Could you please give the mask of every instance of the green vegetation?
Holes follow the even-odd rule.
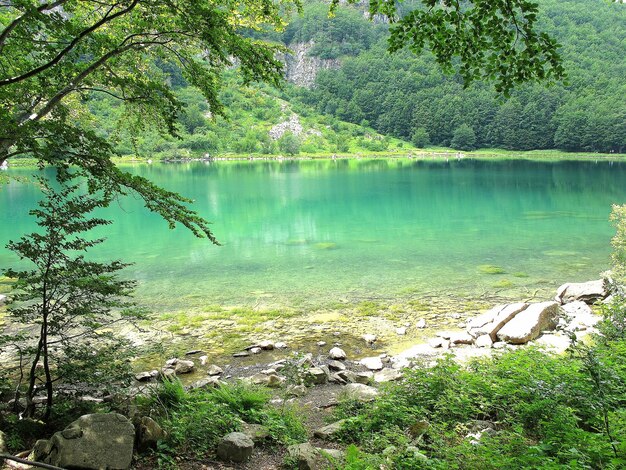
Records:
[[[30,214],[36,217],[40,231],[24,236],[19,240],[9,242],[8,247],[29,263],[28,269],[20,271],[9,269],[3,273],[15,281],[8,312],[14,330],[12,335],[0,338],[0,345],[19,357],[20,366],[29,364],[14,386],[16,401],[23,395],[26,403],[23,417],[34,418],[36,410],[35,399],[40,387],[46,390],[44,421],[51,417],[55,383],[97,385],[101,389],[121,380],[128,381],[129,369],[128,359],[134,351],[130,344],[110,329],[113,325],[143,319],[143,312],[128,300],[136,283],[117,279],[116,274],[127,265],[120,262],[100,263],[88,260],[83,254],[104,240],[86,237],[86,232],[111,222],[89,215],[95,210],[108,205],[110,195],[98,193],[85,195],[78,183],[71,182],[75,176],[58,168],[57,173],[58,190],[42,176],[37,180],[46,196]]]
[[[446,75],[439,70],[436,57],[427,54],[417,57],[405,50],[389,56],[382,53],[387,46],[388,35],[378,27],[370,26],[377,38],[369,50],[364,50],[354,57],[343,57],[341,69],[322,71],[317,78],[316,87],[310,90],[291,89],[290,94],[320,111],[354,123],[366,122],[379,133],[409,140],[420,148],[430,144],[460,149],[489,148],[524,150],[553,148],[579,152],[623,152],[626,148],[626,132],[624,110],[626,106],[626,89],[623,80],[626,70],[620,33],[626,20],[626,9],[621,3],[607,2],[592,3],[581,0],[540,0],[537,14],[538,24],[561,43],[561,51],[568,77],[566,82],[548,88],[533,83],[519,87],[504,101],[483,82],[464,87],[464,73]],[[304,26],[306,30],[308,12],[305,7]],[[394,32],[401,26],[392,26]],[[474,141],[468,128],[474,132]]]
[[[482,265],[478,266],[478,271],[483,274],[504,274],[507,272],[502,267],[494,265]]]
[[[240,384],[223,385],[219,388],[185,390],[179,381],[164,381],[149,398],[141,400],[138,405],[143,413],[152,417],[161,424],[168,435],[157,450],[158,463],[162,466],[175,463],[174,457],[183,455],[193,457],[204,456],[215,451],[219,439],[228,432],[241,430],[243,423],[264,425],[269,430],[268,445],[279,444],[286,445],[306,441],[305,429],[293,408],[288,406],[279,408],[268,405],[270,394],[263,388]]]

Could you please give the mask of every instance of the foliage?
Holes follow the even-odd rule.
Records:
[[[466,124],[461,124],[454,132],[452,139],[450,143],[451,147],[456,149],[463,150],[472,150],[475,148],[476,140],[476,136],[473,129]]]
[[[612,212],[610,218],[616,228],[616,233],[611,242],[613,249],[612,257],[613,267],[613,274],[618,282],[625,283],[626,281],[626,205],[613,205]]]
[[[567,83],[546,87],[534,83],[518,86],[505,101],[485,83],[477,82],[464,87],[462,75],[450,76],[442,73],[434,56],[427,53],[417,57],[405,50],[386,56],[388,34],[376,29],[378,36],[369,50],[364,50],[354,57],[343,58],[340,70],[325,70],[318,75],[315,88],[308,90],[289,89],[290,95],[320,111],[357,124],[365,119],[377,132],[409,140],[419,128],[425,129],[431,143],[437,146],[450,146],[454,131],[464,123],[472,127],[476,135],[476,147],[522,150],[557,148],[569,151],[602,152],[624,152],[626,148],[626,86],[621,78],[626,74],[626,64],[623,59],[623,46],[618,33],[626,20],[626,9],[623,4],[612,2],[589,3],[582,0],[539,0],[538,24],[562,44],[561,53],[569,78]]]
[[[285,153],[290,156],[297,155],[300,151],[300,142],[297,136],[290,132],[286,132],[278,141],[278,147],[280,151]]]
[[[40,231],[24,236],[19,240],[9,242],[8,247],[30,264],[29,269],[18,271],[8,269],[4,274],[16,280],[8,313],[14,325],[19,328],[10,343],[16,345],[20,360],[30,364],[25,377],[27,384],[25,392],[26,405],[25,416],[33,417],[35,413],[34,399],[42,382],[46,393],[45,420],[50,417],[53,401],[53,384],[58,382],[67,383],[97,384],[100,388],[128,376],[127,360],[132,351],[128,344],[109,329],[114,324],[136,320],[142,317],[142,312],[128,300],[135,282],[119,280],[115,274],[126,266],[119,261],[100,263],[87,259],[84,254],[104,240],[85,237],[85,233],[111,222],[95,217],[89,217],[91,212],[108,204],[110,193],[84,193],[78,183],[72,182],[74,175],[59,169],[57,176],[60,188],[56,189],[43,177],[37,178],[46,196],[31,213],[37,218]],[[21,389],[18,383],[18,399]]]
[[[268,404],[270,396],[266,389],[240,384],[225,384],[215,389],[198,389],[186,391],[178,380],[163,382],[147,401],[138,403],[142,411],[153,416],[166,430],[168,437],[159,449],[164,461],[170,460],[166,457],[185,454],[198,456],[214,452],[220,438],[228,432],[240,430],[243,422],[264,424],[270,430],[270,442],[289,444],[306,440],[306,432],[297,413],[291,408],[275,408]]]

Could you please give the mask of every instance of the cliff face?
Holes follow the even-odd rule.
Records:
[[[309,42],[307,43],[294,43],[289,46],[293,54],[287,54],[284,58],[286,79],[295,84],[302,87],[311,88],[319,71],[325,69],[338,69],[341,62],[337,59],[323,59],[308,55],[308,53],[315,43]]]

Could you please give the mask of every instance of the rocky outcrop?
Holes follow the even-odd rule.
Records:
[[[289,46],[292,52],[284,56],[283,60],[285,64],[285,76],[287,80],[299,86],[307,88],[311,88],[314,84],[317,75],[321,70],[328,69],[338,69],[340,66],[340,61],[336,59],[322,59],[318,57],[312,56],[309,53],[315,44],[311,41],[306,43],[294,43]]]
[[[575,301],[582,301],[589,304],[592,304],[607,297],[608,293],[606,288],[605,281],[601,279],[601,280],[592,281],[581,283],[568,283],[564,284],[558,288],[555,300],[560,303],[564,304]]]
[[[42,462],[64,468],[78,468],[88,470],[98,470],[102,469],[123,470],[130,468],[133,452],[133,447],[135,436],[135,428],[127,418],[117,413],[109,413],[105,414],[92,414],[82,416],[62,431],[55,433],[45,446],[45,453],[42,457]]]
[[[289,132],[295,136],[301,135],[303,131],[303,127],[300,122],[299,118],[296,114],[292,114],[289,119],[289,120],[281,122],[272,127],[269,131],[269,135],[271,139],[276,140],[280,139],[284,135]],[[259,347],[260,350],[264,348]]]
[[[523,344],[539,337],[542,331],[547,330],[553,330],[557,324],[560,308],[558,303],[553,301],[548,301],[530,305],[519,313],[498,331],[497,336],[499,340],[514,344]]]
[[[467,330],[469,334],[475,338],[484,335],[488,335],[493,343],[497,340],[497,334],[504,325],[515,317],[519,313],[528,307],[528,304],[523,302],[496,306],[480,316],[473,319],[468,323]]]

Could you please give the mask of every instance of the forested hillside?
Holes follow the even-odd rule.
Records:
[[[467,150],[490,148],[517,150],[550,149],[592,152],[626,152],[626,39],[623,32],[626,21],[626,5],[598,0],[540,0],[541,28],[556,37],[561,44],[568,76],[568,82],[547,87],[543,83],[519,86],[508,99],[495,92],[493,84],[476,82],[465,90],[460,76],[445,75],[428,52],[418,56],[408,51],[388,54],[388,22],[379,17],[370,22],[363,6],[341,6],[330,20],[328,3],[307,3],[302,14],[295,15],[282,33],[250,32],[246,34],[286,45],[305,56],[285,60],[300,61],[316,58],[297,72],[303,80],[313,85],[306,88],[287,83],[281,91],[267,85],[243,86],[233,73],[226,73],[222,97],[227,119],[212,116],[200,93],[187,85],[179,71],[170,64],[156,63],[153,70],[172,83],[178,96],[185,105],[186,113],[179,120],[180,140],[147,133],[134,142],[128,138],[126,129],[134,124],[121,116],[121,109],[111,97],[99,94],[89,101],[90,110],[102,118],[99,132],[117,139],[120,153],[166,158],[181,158],[228,153],[274,155],[386,152],[438,146]],[[407,1],[402,7],[405,13],[419,4]]]
[[[567,83],[548,88],[538,84],[520,87],[507,101],[496,94],[490,84],[477,83],[464,90],[459,76],[445,76],[428,54],[417,57],[407,51],[393,55],[386,54],[387,34],[380,25],[366,24],[355,15],[342,15],[340,28],[334,28],[331,21],[320,23],[318,6],[307,6],[304,17],[291,24],[298,31],[285,33],[285,40],[314,40],[317,46],[309,53],[329,57],[343,56],[341,69],[321,71],[312,90],[291,89],[292,95],[323,113],[333,115],[343,120],[371,126],[381,133],[412,140],[416,146],[439,145],[467,149],[486,147],[523,150],[556,148],[571,151],[624,152],[626,145],[626,39],[623,32],[626,21],[626,5],[598,0],[540,0],[540,17],[543,29],[556,37],[562,45],[562,52],[569,77]]]

